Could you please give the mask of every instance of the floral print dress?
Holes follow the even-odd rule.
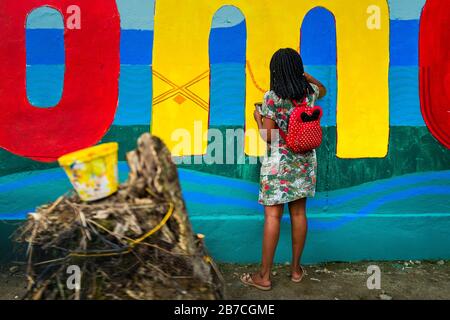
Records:
[[[265,157],[262,164],[260,178],[260,182],[259,203],[266,206],[288,203],[303,198],[310,197],[314,197],[317,177],[317,164],[316,149],[302,154],[293,152],[285,146],[285,141],[280,137],[279,143],[272,143],[270,155]],[[287,133],[289,116],[295,107],[290,100],[285,100],[278,97],[272,90],[265,94],[263,103],[261,109],[261,115],[265,118],[273,119],[279,127]],[[314,106],[315,102],[319,95],[319,89],[316,85],[311,84],[315,92],[307,97],[307,102],[309,106]]]

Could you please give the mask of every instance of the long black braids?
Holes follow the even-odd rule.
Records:
[[[314,93],[314,90],[304,75],[304,68],[302,59],[298,52],[290,48],[285,48],[277,51],[273,56],[270,63],[271,83],[270,82],[271,90],[280,98],[285,99],[301,101],[308,95]]]

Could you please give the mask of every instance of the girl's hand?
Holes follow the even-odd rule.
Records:
[[[310,75],[306,72],[304,72],[303,76],[304,74],[304,76],[307,80],[311,79],[311,75]]]
[[[260,123],[262,123],[262,116],[257,109],[255,109],[253,114],[254,116],[255,121],[259,124]]]

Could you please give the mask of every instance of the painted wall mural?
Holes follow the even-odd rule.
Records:
[[[252,115],[254,102],[260,101],[269,84],[268,63],[273,52],[280,47],[292,47],[300,50],[308,72],[324,82],[330,92],[320,103],[324,110],[324,142],[318,151],[319,171],[316,197],[307,201],[310,231],[305,254],[306,262],[334,260],[450,258],[450,87],[450,52],[449,41],[450,5],[447,1],[426,0],[307,0],[258,1],[242,0],[115,0],[103,1],[101,6],[85,0],[28,0],[20,2],[5,0],[0,2],[0,58],[4,62],[0,82],[0,221],[0,258],[9,254],[7,238],[16,221],[22,220],[39,205],[71,189],[69,181],[54,161],[59,155],[101,142],[116,141],[120,144],[120,176],[123,181],[127,175],[125,153],[134,148],[138,135],[149,130],[165,139],[178,161],[183,191],[195,230],[206,235],[208,247],[219,260],[245,262],[259,260],[263,210],[257,202],[259,171],[257,159],[264,151],[262,142],[250,133],[256,128]],[[243,134],[231,137],[224,148],[242,138],[246,147],[233,146],[234,164],[206,164],[201,156],[217,153],[211,133],[215,130],[225,136],[230,129]],[[187,148],[178,149],[171,133],[179,127],[194,134]],[[289,218],[283,220],[281,243],[289,243]],[[289,246],[280,245],[276,260],[289,261]]]

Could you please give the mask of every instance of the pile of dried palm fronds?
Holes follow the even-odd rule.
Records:
[[[119,191],[109,198],[91,203],[83,203],[76,194],[61,197],[52,204],[42,206],[30,215],[26,223],[17,231],[16,240],[28,245],[28,289],[26,299],[223,299],[223,281],[217,268],[204,249],[202,236],[193,234],[182,197],[177,172],[169,151],[159,139],[145,133],[138,141],[138,149],[127,155],[130,171],[128,182],[120,186]],[[67,286],[67,280],[71,275],[69,266],[78,266],[81,271],[81,284],[79,289]]]

